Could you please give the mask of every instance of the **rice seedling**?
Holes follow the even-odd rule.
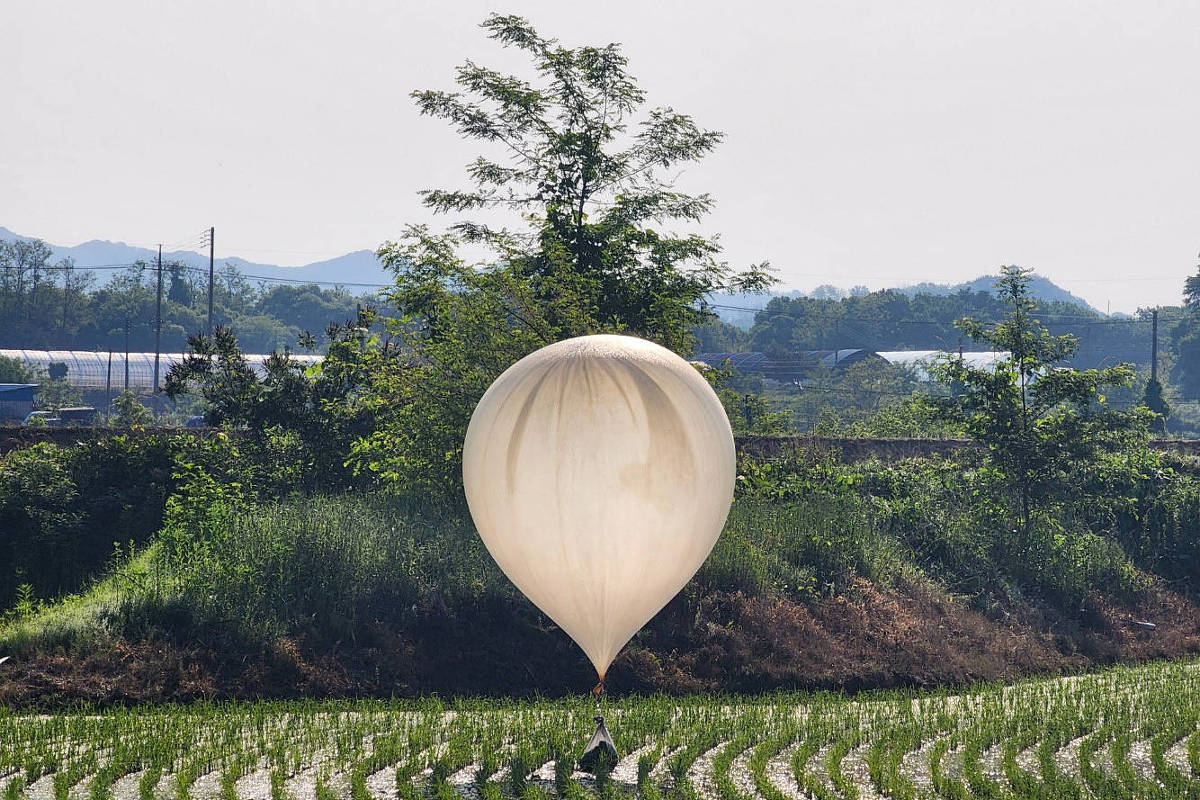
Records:
[[[590,731],[594,707],[585,699],[546,701],[460,700],[448,705],[437,701],[278,702],[135,707],[57,714],[0,713],[0,796],[5,800],[32,797],[103,800],[246,800],[239,788],[249,779],[253,796],[282,800],[476,800],[546,800],[550,798],[622,800],[793,800],[813,798],[1199,798],[1200,783],[1200,664],[1180,663],[1116,669],[1091,675],[982,687],[961,693],[783,694],[757,697],[633,698],[606,701],[604,712],[624,760],[595,776],[577,772],[575,760]]]

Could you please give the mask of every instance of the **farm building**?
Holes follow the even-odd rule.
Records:
[[[49,375],[51,364],[66,364],[65,380],[71,385],[85,392],[118,392],[126,388],[140,394],[151,393],[154,388],[154,353],[128,353],[128,377],[126,377],[126,354],[121,352],[56,351],[0,349],[0,356],[19,360],[36,369],[40,374]],[[181,353],[161,353],[159,357],[159,385],[163,382],[170,366],[181,361],[186,355]],[[266,354],[245,354],[245,359],[258,375],[263,373],[263,362],[270,356]],[[307,365],[321,361],[321,356],[292,354],[291,360]]]
[[[0,422],[21,421],[32,411],[37,386],[30,384],[0,384]]]
[[[927,381],[933,380],[928,371],[931,365],[943,358],[961,356],[966,364],[973,367],[993,370],[999,362],[1009,358],[1011,354],[1005,351],[953,352],[934,350],[915,350],[911,351],[879,351],[875,355],[890,363],[907,367],[913,370],[918,380]]]

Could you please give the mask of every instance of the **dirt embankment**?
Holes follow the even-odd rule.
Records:
[[[985,615],[961,602],[910,586],[884,591],[862,580],[842,596],[811,603],[724,593],[673,600],[624,650],[610,671],[607,686],[614,693],[752,692],[791,688],[851,690],[888,687],[951,685],[1077,670],[1112,663],[1200,655],[1200,609],[1183,596],[1155,589],[1134,605],[1120,606],[1096,596],[1070,619],[1045,608],[1025,606]],[[0,666],[0,701],[9,707],[60,706],[81,701],[99,704],[200,699],[385,696],[426,694],[519,696],[580,694],[594,684],[594,672],[569,638],[527,604],[483,606],[451,612],[439,603],[410,610],[411,616],[381,624],[372,641],[322,643],[291,639],[237,647],[173,642],[165,637],[118,643],[82,656],[60,652],[15,658]]]

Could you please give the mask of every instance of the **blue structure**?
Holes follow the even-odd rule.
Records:
[[[29,384],[0,384],[0,422],[22,421],[33,409],[34,397],[38,386]]]

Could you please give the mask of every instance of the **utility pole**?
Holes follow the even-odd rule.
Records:
[[[65,331],[67,322],[68,306],[71,281],[70,277],[72,266],[68,263],[63,271],[63,297],[62,320],[60,328],[60,332],[65,338]]]
[[[214,285],[214,245],[215,227],[210,227],[209,234],[210,261],[209,268],[208,299],[207,335],[211,336],[213,329]]]
[[[1152,310],[1152,349],[1151,372],[1151,381],[1157,382],[1157,364],[1158,342],[1158,309]]]
[[[124,391],[129,391],[129,327],[130,325],[128,316],[126,316],[124,330]]]
[[[160,244],[158,250],[158,257],[157,266],[158,267],[155,331],[155,356],[153,374],[153,392],[157,394],[159,387],[159,369],[161,326],[162,318],[161,311],[163,284],[162,263],[162,245]]]

